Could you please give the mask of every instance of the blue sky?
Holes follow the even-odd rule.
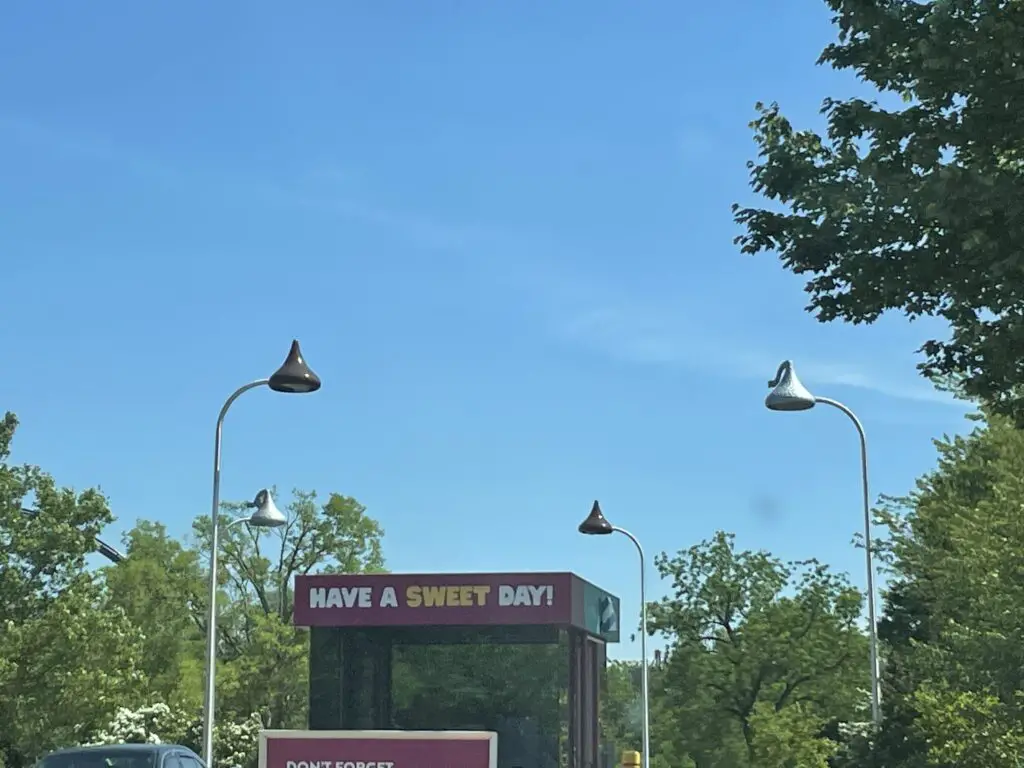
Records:
[[[0,335],[6,356],[0,403],[22,419],[14,458],[42,465],[66,485],[103,487],[120,519],[112,539],[139,517],[156,518],[183,535],[194,515],[208,512],[214,419],[225,397],[239,385],[274,371],[296,336],[325,385],[314,397],[248,393],[233,408],[224,431],[224,497],[244,499],[266,484],[357,496],[385,526],[387,564],[396,571],[571,570],[623,596],[623,611],[637,610],[635,557],[625,539],[584,540],[574,529],[595,498],[654,553],[685,548],[723,528],[737,533],[740,545],[828,561],[863,584],[862,553],[849,546],[860,520],[856,433],[840,413],[772,414],[763,408],[765,385],[781,358],[792,358],[809,388],[854,407],[870,432],[873,492],[902,493],[933,463],[932,437],[966,428],[963,408],[938,396],[916,375],[914,350],[937,326],[890,319],[873,327],[822,326],[805,313],[803,287],[772,258],[739,255],[729,205],[751,201],[744,164],[755,151],[747,124],[757,100],[777,100],[798,125],[817,127],[820,99],[863,92],[862,85],[813,63],[833,35],[824,3],[561,2],[548,3],[188,2],[11,4],[0,34],[0,250],[4,282]]]

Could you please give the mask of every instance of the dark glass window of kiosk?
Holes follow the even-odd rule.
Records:
[[[456,729],[497,731],[500,766],[536,766],[540,768],[557,768],[565,749],[568,724],[568,647],[564,632],[553,630],[530,636],[519,627],[475,633],[462,630],[461,642],[452,645],[444,635],[432,638],[424,632],[394,646],[392,669],[392,716],[395,728],[414,730]]]

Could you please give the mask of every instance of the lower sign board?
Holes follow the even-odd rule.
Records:
[[[258,768],[497,768],[497,736],[494,732],[476,731],[324,731],[268,730],[260,733]]]

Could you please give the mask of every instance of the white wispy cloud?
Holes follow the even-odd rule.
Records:
[[[686,322],[670,311],[645,308],[628,307],[585,311],[570,319],[561,329],[565,337],[621,361],[642,365],[672,366],[728,378],[768,380],[774,373],[781,359],[763,350],[761,345],[715,332],[713,324],[694,319]],[[855,388],[898,399],[945,405],[965,409],[969,406],[934,388],[922,379],[907,380],[881,374],[855,362],[822,359],[812,354],[800,355],[799,340],[794,340],[793,349],[789,351],[803,379],[816,385]]]

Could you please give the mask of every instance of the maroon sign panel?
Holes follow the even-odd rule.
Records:
[[[436,625],[459,626],[513,625],[571,625],[573,616],[572,573],[439,574],[383,574],[298,576],[295,583],[294,623],[299,626],[363,627]]]
[[[422,732],[380,731],[263,731],[260,736],[258,768],[496,768],[497,760],[496,734],[488,732],[455,731]]]

